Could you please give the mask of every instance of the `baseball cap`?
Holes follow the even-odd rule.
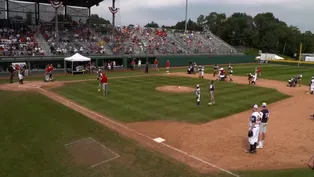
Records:
[[[256,108],[257,110],[258,106],[257,103],[256,105],[255,103],[252,107],[252,108]]]
[[[262,107],[266,107],[268,105],[265,103],[266,102],[262,103]]]

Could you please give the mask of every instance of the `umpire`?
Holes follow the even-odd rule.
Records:
[[[9,75],[10,83],[13,83],[14,74],[14,70],[15,70],[13,67],[13,65],[10,65],[8,69]]]
[[[149,62],[147,61],[145,65],[145,73],[148,73],[149,69]]]

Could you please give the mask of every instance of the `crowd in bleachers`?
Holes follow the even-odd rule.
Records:
[[[113,32],[112,27],[98,28],[90,28],[86,26],[78,24],[60,24],[57,38],[54,24],[42,24],[38,29],[38,33],[26,27],[18,30],[4,28],[0,30],[0,56],[23,56],[28,55],[33,56],[37,55],[41,56],[48,55],[72,55],[76,53],[80,53],[84,55],[106,55],[137,54],[186,54],[209,53],[230,53],[235,52],[233,48],[209,32],[186,32],[175,30],[149,28],[141,27],[138,25],[122,26],[124,27],[116,26]],[[46,43],[47,48],[41,48],[36,41],[36,35],[41,35],[43,39],[40,44]]]
[[[76,53],[80,53],[86,55],[90,55],[105,54],[105,50],[103,46],[101,46],[101,40],[99,40],[99,37],[95,36],[89,28],[84,26],[76,25],[68,25],[61,27],[59,33],[57,38],[56,38],[54,26],[48,25],[42,25],[40,29],[41,32],[50,47],[50,52],[54,55],[72,55]]]
[[[173,32],[175,39],[179,41],[182,45],[189,49],[191,53],[231,53],[235,50],[230,46],[229,46],[224,42],[213,35],[214,34],[203,32],[192,32],[194,31],[184,32],[177,31]]]
[[[43,50],[38,44],[35,38],[35,32],[29,28],[27,27],[22,27],[18,29],[2,28],[0,28],[0,56],[29,56],[44,55],[44,51]]]

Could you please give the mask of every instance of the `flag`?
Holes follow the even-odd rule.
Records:
[[[62,6],[63,4],[63,2],[58,0],[50,0],[50,4],[56,9]]]
[[[118,12],[119,8],[112,7],[108,7],[110,11],[112,14],[116,14]]]

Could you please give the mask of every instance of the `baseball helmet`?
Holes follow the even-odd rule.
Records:
[[[255,104],[251,107],[257,109],[258,109],[258,105],[256,104]]]
[[[201,86],[199,85],[198,83],[196,86],[197,88]]]
[[[267,105],[264,101],[262,104],[262,107],[266,107]]]

